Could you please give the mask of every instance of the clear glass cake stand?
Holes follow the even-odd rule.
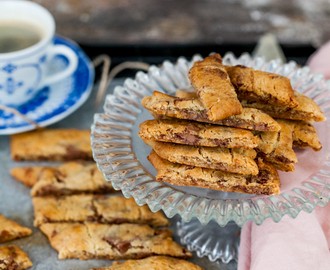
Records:
[[[296,171],[292,173],[280,173],[282,194],[274,196],[261,196],[224,192],[201,188],[173,186],[155,181],[156,171],[147,159],[151,149],[138,136],[139,124],[153,117],[141,105],[141,100],[144,96],[151,95],[154,90],[173,94],[179,89],[188,89],[191,85],[186,75],[194,62],[202,59],[200,55],[196,55],[189,61],[181,56],[175,64],[165,60],[161,67],[151,66],[148,73],[138,72],[134,80],[129,78],[125,80],[124,85],[115,87],[114,94],[106,96],[103,114],[95,114],[91,138],[94,158],[107,181],[111,181],[115,189],[121,190],[125,197],[133,197],[139,205],[148,204],[152,211],[163,210],[168,217],[172,217],[177,214],[182,218],[178,224],[178,230],[182,243],[187,245],[191,251],[195,251],[199,257],[206,256],[212,261],[219,259],[226,263],[233,259],[237,259],[237,254],[239,243],[239,227],[249,220],[259,225],[268,217],[278,223],[285,214],[295,218],[301,210],[311,213],[316,205],[326,206],[330,196],[330,141],[328,136],[330,127],[329,120],[321,123],[315,123],[323,147],[321,151],[316,153],[310,149],[296,150],[299,162],[296,166]],[[237,58],[231,53],[227,53],[223,58],[225,65],[245,65],[260,70],[276,73],[290,78],[294,89],[314,99],[322,109],[328,119],[330,118],[330,83],[325,81],[321,74],[311,74],[309,67],[298,67],[295,62],[283,63],[278,59],[267,62],[262,58],[253,58],[246,53]]]

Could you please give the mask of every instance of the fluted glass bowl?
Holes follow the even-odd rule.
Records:
[[[289,173],[279,173],[282,185],[281,194],[273,196],[260,196],[218,191],[200,188],[175,186],[155,181],[156,171],[147,159],[151,149],[138,136],[139,124],[153,117],[141,106],[141,100],[144,96],[151,95],[154,90],[172,94],[178,89],[188,89],[191,85],[186,75],[194,62],[202,59],[200,55],[195,55],[190,62],[181,56],[175,64],[165,60],[161,67],[151,66],[148,73],[138,72],[135,79],[126,79],[123,86],[117,86],[114,90],[114,94],[107,96],[104,107],[104,113],[95,115],[91,138],[94,157],[95,161],[107,180],[112,182],[114,188],[122,191],[125,197],[134,197],[139,205],[148,204],[152,211],[163,210],[168,217],[172,217],[178,213],[186,223],[195,217],[204,225],[213,220],[221,226],[225,226],[231,220],[242,226],[247,220],[252,220],[259,225],[268,217],[278,223],[285,214],[295,218],[301,210],[312,212],[316,205],[326,206],[330,196],[330,151],[328,134],[330,129],[329,120],[321,123],[314,123],[324,148],[319,152],[315,152],[310,149],[295,149],[299,162],[296,166],[296,171]],[[246,53],[237,58],[232,53],[228,53],[223,57],[224,65],[245,65],[255,69],[279,74],[290,78],[294,89],[314,99],[321,108],[327,118],[330,118],[330,83],[325,81],[321,74],[313,75],[308,67],[298,67],[294,61],[284,64],[278,59],[267,62],[262,58],[253,58]]]

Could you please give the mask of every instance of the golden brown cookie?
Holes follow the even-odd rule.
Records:
[[[58,259],[75,258],[82,260],[93,259],[106,259],[110,260],[133,259],[137,259],[157,255],[163,255],[186,259],[192,256],[190,252],[172,240],[172,231],[166,228],[162,229],[153,229],[147,225],[127,224],[111,225],[92,223],[78,224],[80,223],[48,223],[41,225],[40,229],[48,237],[52,247],[59,252]]]
[[[294,95],[293,90],[291,86],[290,79],[273,73],[270,73],[257,70],[244,66],[239,65],[237,66],[225,66],[231,81],[235,88],[239,99],[252,100],[275,105],[280,106],[285,106],[290,108],[294,108],[298,106],[298,103]]]
[[[301,148],[305,148],[309,147],[313,149],[315,151],[319,151],[322,149],[322,145],[319,140],[316,129],[315,128],[312,124],[311,122],[299,120],[292,120],[276,119],[278,122],[287,124],[288,125],[293,129],[293,146],[296,146]]]
[[[172,163],[159,157],[153,150],[147,158],[158,171],[156,179],[157,181],[169,183],[173,185],[198,187],[230,192],[234,192],[254,194],[263,194],[267,195],[278,194],[280,193],[280,182],[277,171],[271,164],[263,162],[260,158],[258,161],[259,173],[257,176],[236,174],[218,170],[208,169],[186,165]]]
[[[114,262],[112,266],[94,269],[95,270],[203,270],[202,268],[187,261],[165,256],[154,256],[139,260],[129,260],[122,263]]]
[[[196,145],[214,147],[239,148],[249,149],[254,148],[257,146],[260,140],[252,134],[252,132],[247,130],[214,125],[184,120],[172,119],[170,120],[148,120],[140,124],[139,136],[143,139],[177,143],[191,145]]]
[[[31,267],[33,264],[26,253],[21,250],[21,249],[14,245],[9,245],[11,246],[1,246],[0,249],[0,269],[3,270],[22,270]]]
[[[90,144],[90,130],[62,129],[42,129],[34,131],[19,134],[11,135],[11,155],[14,160],[21,161],[27,160],[32,161],[67,161],[80,159],[85,160],[93,160],[92,156],[92,152]]]
[[[38,180],[41,173],[45,168],[50,169],[51,169],[51,167],[39,166],[34,166],[32,167],[21,167],[13,168],[10,172],[13,177],[24,184],[27,187],[31,188]]]
[[[233,115],[242,114],[242,107],[237,97],[235,90],[223,65],[221,56],[218,53],[205,58],[203,61],[195,62],[193,67],[189,70],[188,76],[192,85],[197,93],[200,101],[207,110],[208,118],[212,121],[216,121],[224,119]]]
[[[292,137],[293,130],[290,126],[283,123],[279,123],[281,126],[281,132],[254,132],[261,140],[261,141],[256,149],[258,153],[258,155],[267,161],[276,164],[276,168],[279,169],[279,165],[284,164],[288,165],[289,164],[298,162],[296,155],[292,148],[293,144],[293,135]],[[290,165],[291,166],[284,166],[286,171],[290,168],[294,170],[294,166]]]
[[[258,167],[254,160],[256,157],[256,152],[251,149],[232,149],[216,147],[190,146],[171,143],[167,143],[149,140],[145,142],[152,147],[157,154],[162,158],[172,162],[177,163],[205,168],[215,169],[230,172],[241,174],[246,174],[257,175],[259,172]]]
[[[147,205],[139,206],[136,204],[133,198],[127,199],[121,196],[106,196],[84,195],[74,195],[55,198],[57,197],[37,197],[33,198],[33,202],[35,217],[34,226],[39,226],[45,223],[82,222],[94,222],[108,224],[116,224],[127,223],[146,224],[157,227],[169,225],[168,221],[161,212],[152,213]]]
[[[327,120],[319,107],[312,99],[308,97],[303,94],[300,94],[296,91],[293,92],[298,102],[298,106],[294,108],[290,108],[282,106],[277,106],[270,104],[265,104],[257,101],[241,100],[242,106],[246,108],[253,108],[261,110],[269,115],[274,118],[288,119],[297,120],[303,120],[314,121],[319,122]]]
[[[57,196],[87,193],[98,194],[105,194],[111,192],[115,192],[110,182],[106,181],[102,173],[98,169],[96,164],[88,164],[80,162],[67,162],[60,166],[56,167],[46,167],[40,171],[40,167],[36,167],[40,174],[33,173],[29,174],[34,176],[38,175],[37,181],[29,179],[28,181],[36,181],[31,190],[31,196],[47,196],[52,195]],[[23,170],[33,170],[35,167],[26,167],[19,169]]]
[[[154,91],[152,96],[143,97],[142,104],[156,119],[160,119],[155,113],[157,114],[181,119],[192,120],[200,122],[204,122],[214,124],[247,129],[265,131],[279,131],[280,127],[274,119],[257,109],[244,108],[241,114],[233,116],[217,121],[211,121],[208,117],[206,110],[197,98],[177,98],[155,91]]]
[[[0,213],[0,243],[3,243],[12,240],[30,235],[32,232],[32,230],[26,227],[24,227],[13,221],[6,218],[2,215]]]

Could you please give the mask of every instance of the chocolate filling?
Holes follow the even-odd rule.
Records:
[[[256,124],[252,122],[254,121],[248,120],[238,119],[234,117],[230,117],[222,120],[216,121],[215,122],[208,119],[208,116],[206,111],[196,111],[184,109],[176,108],[168,110],[168,111],[164,113],[171,117],[176,117],[176,113],[177,113],[181,114],[181,118],[179,115],[179,118],[196,121],[209,123],[214,124],[231,126],[236,127],[245,128],[255,130],[266,131],[270,130],[270,129],[267,124],[262,122]],[[175,111],[171,113],[172,112],[170,110]]]
[[[203,139],[197,135],[192,134],[188,133],[177,133],[174,135],[174,139],[179,140],[181,143],[191,145],[198,145],[199,141]],[[224,140],[216,139],[204,139],[207,140],[212,144],[221,147],[226,147],[229,145],[230,141],[230,139],[222,139]]]
[[[9,231],[5,230],[3,230],[0,235],[0,241],[3,242],[8,241],[9,237],[10,239],[10,235]]]
[[[239,99],[245,99],[259,102],[264,103],[268,103],[275,104],[273,103],[279,104],[285,106],[285,104],[277,99],[277,98],[269,94],[264,94],[264,96],[259,96],[253,92],[251,91],[247,91],[239,89],[239,87],[235,85],[234,85],[237,91],[237,95]]]
[[[174,136],[174,138],[185,144],[188,144],[193,145],[197,143],[202,138],[197,135],[195,135],[188,133],[176,133]]]
[[[266,171],[259,171],[259,174],[256,176],[252,176],[251,178],[247,178],[247,182],[250,183],[256,182],[257,183],[264,184],[268,182],[269,178],[269,173]]]
[[[238,184],[238,185],[230,187],[231,191],[242,191],[250,194],[265,195],[271,195],[273,191],[270,187],[264,186],[259,187],[257,186],[242,185]],[[221,183],[226,181],[222,179],[219,179],[219,181],[215,183],[211,183],[206,181],[202,179],[193,179],[190,177],[186,177],[185,184],[179,184],[179,185],[190,186],[195,186],[205,188],[215,189],[216,185],[226,190],[228,190],[228,186],[227,186]],[[171,178],[165,177],[163,178],[157,178],[157,181],[163,182],[167,182],[171,184],[178,185],[177,178],[174,182]]]
[[[262,152],[258,152],[257,155],[257,157],[259,157],[263,159],[268,160],[270,162],[274,161],[274,160],[278,162],[288,164],[293,163],[292,161],[287,158],[283,156],[275,156],[271,154],[268,154],[268,155]]]
[[[222,79],[227,79],[228,77],[227,73],[222,70],[219,68],[210,68],[206,67],[205,69],[205,73],[206,72],[210,75],[214,75],[220,77]]]
[[[55,230],[54,229],[51,235],[51,238],[55,237],[57,235],[57,231]]]
[[[0,260],[0,265],[2,264],[6,266],[5,270],[17,270],[22,269],[19,264],[16,263],[12,257],[8,257],[8,258],[5,259],[7,260]]]
[[[292,161],[287,158],[283,156],[275,156],[275,159],[278,161],[286,164],[293,163]]]
[[[79,190],[63,188],[64,189],[59,189],[50,184],[51,185],[47,185],[39,189],[36,193],[37,196],[47,196],[51,195],[58,196],[68,195],[81,194],[106,194],[114,191],[112,187],[104,186],[102,186],[95,190]]]
[[[67,152],[65,156],[64,154],[64,160],[68,161],[72,160],[81,159],[87,160],[91,159],[90,154],[86,152],[80,150],[76,148],[72,145],[68,145],[66,148]]]
[[[106,237],[102,239],[107,242],[109,244],[114,248],[116,249],[122,254],[126,253],[129,248],[131,248],[131,243],[128,241],[118,241],[117,239],[109,238]]]

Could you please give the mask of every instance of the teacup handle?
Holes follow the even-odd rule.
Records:
[[[45,77],[41,83],[41,87],[40,85],[39,88],[52,84],[69,76],[73,74],[77,68],[78,64],[78,58],[75,52],[70,48],[64,45],[54,45],[50,50],[50,52],[48,52],[47,56],[49,60],[47,61],[52,61],[53,58],[57,55],[64,55],[68,60],[68,65],[65,69],[54,74],[50,74]]]

